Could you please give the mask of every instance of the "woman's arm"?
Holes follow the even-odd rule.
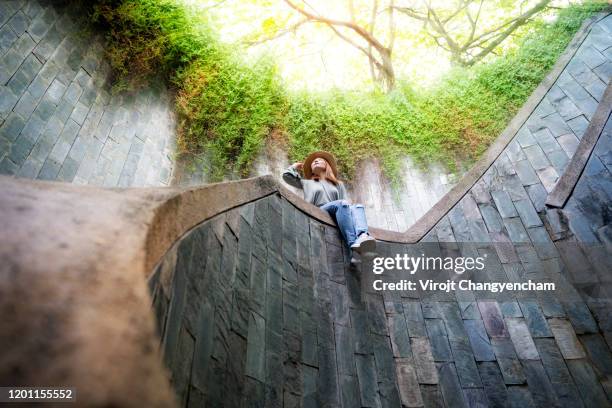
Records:
[[[302,163],[294,163],[285,170],[282,175],[283,180],[288,184],[294,187],[301,189],[303,188],[300,173],[299,175],[299,170],[301,167]]]

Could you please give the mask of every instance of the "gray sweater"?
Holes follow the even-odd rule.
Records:
[[[338,186],[326,180],[322,180],[320,181],[312,179],[308,180],[301,177],[298,171],[295,167],[291,166],[285,170],[282,176],[285,182],[292,186],[303,190],[304,199],[309,202],[319,207],[329,202],[343,199],[347,199],[347,195],[345,187],[341,181]]]

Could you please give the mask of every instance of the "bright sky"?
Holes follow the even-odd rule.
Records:
[[[334,87],[344,89],[366,89],[372,85],[368,60],[364,54],[340,38],[323,23],[305,23],[277,38],[245,47],[246,54],[253,57],[268,55],[276,61],[281,75],[290,89],[324,90]],[[280,28],[291,27],[303,18],[282,0],[182,0],[187,4],[207,12],[222,41],[231,44],[243,44],[271,37]],[[422,32],[422,23],[395,12],[396,35],[393,58],[396,76],[424,86],[432,83],[450,68],[449,54],[433,44]],[[350,18],[349,0],[309,0],[307,4],[321,16],[346,20]],[[382,43],[388,44],[388,13],[384,10],[389,0],[380,0],[375,35]],[[373,0],[353,0],[353,7],[358,22],[368,24]],[[488,22],[493,23],[495,19],[503,19],[512,11],[498,8],[487,10]],[[484,5],[500,2],[504,0],[485,0]],[[399,1],[395,5],[408,5],[411,0]],[[301,0],[293,0],[303,6]],[[351,39],[360,39],[352,34]],[[437,0],[445,3],[449,0]]]

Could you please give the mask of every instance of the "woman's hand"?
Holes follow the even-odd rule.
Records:
[[[302,171],[303,169],[303,163],[301,162],[295,162],[297,163],[294,163],[291,165],[299,171]]]

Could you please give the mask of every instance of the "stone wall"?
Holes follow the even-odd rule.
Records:
[[[112,94],[109,82],[110,71],[104,52],[102,39],[92,35],[79,21],[78,12],[60,1],[11,0],[0,2],[0,173],[25,177],[115,187],[169,185],[173,168],[175,136],[171,97],[163,86],[129,94]]]
[[[606,407],[612,400],[612,373],[610,293],[596,291],[593,287],[609,289],[612,282],[604,272],[596,273],[595,252],[565,243],[586,239],[581,227],[591,215],[575,215],[561,239],[545,228],[546,241],[532,231],[521,240],[500,240],[510,229],[495,230],[494,224],[483,224],[486,240],[472,225],[474,216],[454,217],[451,226],[445,217],[419,244],[378,241],[378,256],[392,256],[403,253],[465,256],[473,252],[488,257],[486,275],[499,281],[554,280],[561,286],[573,275],[590,296],[581,297],[572,286],[549,297],[544,294],[440,293],[378,293],[363,289],[372,269],[368,260],[352,264],[335,228],[294,207],[285,195],[273,194],[218,215],[194,228],[171,248],[148,279],[161,347],[180,406],[341,407],[422,406],[468,407],[473,405],[532,407],[569,406]],[[592,183],[601,152],[610,150],[610,135],[608,130],[601,137],[592,159],[569,204],[586,199],[583,183]],[[600,174],[600,189],[605,189],[612,177]],[[575,256],[582,260],[581,276],[575,275]],[[474,243],[459,248],[455,242]]]

